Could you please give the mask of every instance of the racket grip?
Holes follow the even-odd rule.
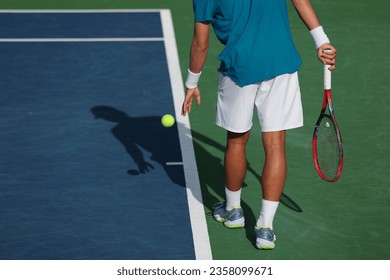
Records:
[[[327,64],[325,64],[324,67],[324,89],[326,90],[330,90],[331,88],[331,71],[327,69],[331,66]],[[331,50],[329,49],[325,49],[324,52],[328,52]]]
[[[331,88],[331,71],[327,69],[331,66],[327,64],[325,64],[324,67],[324,89],[326,90],[330,90]]]

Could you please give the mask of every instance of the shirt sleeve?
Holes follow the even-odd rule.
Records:
[[[215,8],[215,1],[213,0],[193,0],[193,5],[195,20],[195,22],[202,22],[211,21],[212,18],[214,13]]]

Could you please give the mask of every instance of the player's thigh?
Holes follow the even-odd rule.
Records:
[[[261,127],[263,132],[272,131],[277,131],[290,129],[303,126],[303,113],[300,88],[297,71],[294,73],[281,75],[269,80],[262,82],[259,88],[255,102]]]
[[[255,103],[257,89],[258,85],[255,84],[242,87],[233,82],[230,78],[219,73],[218,97],[216,115],[216,123],[227,130],[238,133],[242,133],[251,129],[252,125],[254,105]]]

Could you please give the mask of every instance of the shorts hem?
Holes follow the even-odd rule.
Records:
[[[261,127],[261,131],[264,132],[272,132],[288,130],[299,128],[304,126],[303,123],[298,123],[300,124],[289,125],[282,127],[273,128],[269,128]]]
[[[228,131],[236,133],[244,133],[250,130],[251,130],[252,126],[252,124],[250,125],[248,129],[241,130],[239,129],[234,129],[224,125],[220,122],[216,122],[216,125]]]

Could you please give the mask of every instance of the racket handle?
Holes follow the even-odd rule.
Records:
[[[326,90],[330,90],[331,88],[331,71],[327,69],[331,66],[327,64],[324,65],[324,66],[324,89]],[[325,49],[324,51],[325,53],[330,51],[330,49]]]

